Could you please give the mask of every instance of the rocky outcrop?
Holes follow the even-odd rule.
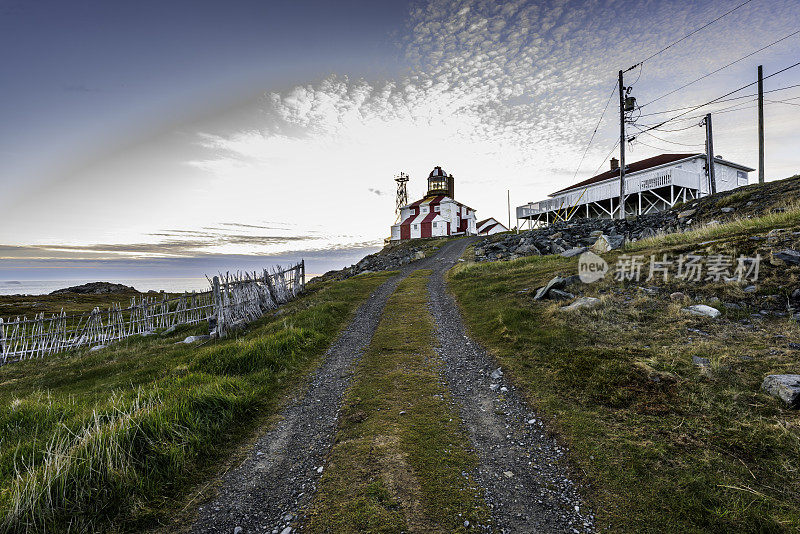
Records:
[[[691,224],[691,218],[680,219],[674,211],[664,211],[627,220],[609,219],[578,219],[568,222],[560,221],[547,227],[521,232],[517,234],[500,234],[482,239],[474,245],[475,258],[477,262],[513,259],[525,256],[552,254],[560,254],[568,257],[579,254],[588,249],[601,253],[616,249],[628,242],[635,241],[662,233],[681,231]]]
[[[137,292],[135,288],[121,284],[106,282],[93,282],[57,290],[50,293],[52,295],[57,295],[70,293],[81,294],[103,294],[127,292]]]
[[[431,250],[432,246],[430,241],[420,239],[417,246],[409,246],[405,243],[398,245],[389,245],[380,251],[364,257],[356,264],[340,270],[330,271],[312,280],[311,282],[329,280],[343,280],[359,274],[379,271],[396,270],[412,262],[426,257],[426,250]]]

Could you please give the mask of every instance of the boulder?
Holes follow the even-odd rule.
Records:
[[[682,311],[696,315],[709,317],[714,318],[720,317],[721,313],[718,309],[702,304],[697,305],[689,306],[688,308],[684,308]]]
[[[781,375],[768,375],[764,380],[762,384],[762,389],[771,395],[781,399],[790,407],[795,408],[800,408],[800,375],[796,374],[785,374]]]
[[[800,251],[789,249],[787,249],[780,252],[774,254],[775,258],[783,261],[788,264],[793,265],[800,265]]]
[[[571,311],[582,308],[591,308],[596,306],[600,303],[600,299],[593,297],[582,297],[577,299],[569,305],[561,307],[560,310],[565,311]]]
[[[620,248],[623,244],[625,239],[624,236],[603,234],[597,238],[594,244],[590,247],[592,251],[598,254],[603,253]]]

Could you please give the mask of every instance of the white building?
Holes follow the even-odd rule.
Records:
[[[494,234],[508,231],[508,229],[500,222],[493,218],[489,218],[476,223],[477,231],[478,235],[492,235]]]
[[[662,154],[626,165],[624,212],[626,216],[643,214],[670,208],[679,202],[683,202],[710,194],[710,184],[706,169],[706,154]],[[612,157],[610,170],[551,194],[548,199],[516,207],[516,218],[527,220],[530,226],[537,223],[548,224],[557,220],[585,217],[590,218],[614,218],[619,216],[619,161]],[[715,157],[714,166],[717,192],[726,191],[748,184],[748,173],[755,169]]]
[[[454,178],[437,166],[430,174],[428,178],[428,191],[424,198],[402,207],[400,217],[401,222],[391,227],[391,241],[420,238],[439,237],[458,235],[473,235],[477,233],[475,210],[453,199],[454,183]]]

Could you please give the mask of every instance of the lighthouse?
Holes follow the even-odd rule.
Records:
[[[454,178],[452,174],[448,174],[441,166],[436,166],[430,173],[427,180],[427,192],[423,198],[400,208],[400,222],[391,227],[391,241],[421,238],[441,237],[459,235],[473,235],[477,233],[475,210],[466,205],[456,201],[454,197]]]

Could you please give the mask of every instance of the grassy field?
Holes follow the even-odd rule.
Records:
[[[120,303],[123,308],[128,306],[132,298],[142,296],[137,292],[117,292],[119,293],[100,294],[96,295],[88,294],[32,295],[0,295],[0,317],[8,319],[18,316],[34,317],[37,313],[44,313],[46,317],[59,313],[63,310],[68,314],[78,314],[90,311],[96,307],[106,309],[114,303]]]
[[[255,323],[240,336],[204,346],[175,344],[185,336],[200,331],[202,327],[185,327],[167,337],[133,337],[97,352],[60,355],[41,360],[12,364],[0,368],[0,532],[36,532],[136,531],[158,525],[166,516],[182,506],[193,486],[213,475],[219,462],[276,409],[284,393],[313,368],[331,341],[357,308],[390,273],[357,276],[346,281],[315,284],[308,293]]]
[[[799,372],[797,351],[788,342],[800,342],[800,327],[788,317],[750,318],[770,298],[784,306],[789,293],[800,285],[800,269],[772,259],[771,250],[799,247],[800,212],[792,210],[682,234],[653,238],[604,256],[612,267],[621,253],[661,256],[665,252],[673,256],[688,252],[763,255],[756,292],[744,292],[741,284],[700,282],[652,281],[638,284],[607,279],[590,285],[570,286],[567,290],[601,298],[598,308],[564,313],[558,303],[532,301],[532,291],[555,275],[577,274],[577,260],[555,256],[533,257],[500,263],[460,265],[450,272],[449,283],[459,302],[472,335],[487,347],[570,448],[577,472],[590,483],[590,498],[601,526],[617,532],[800,532],[800,414],[759,390],[765,374]],[[722,309],[723,316],[716,320],[686,314],[681,308],[702,301]],[[741,310],[724,308],[715,298],[745,304]],[[694,366],[692,356],[709,359],[709,366]],[[674,301],[668,295],[679,290],[687,297]],[[656,296],[642,289],[657,286]]]
[[[388,302],[372,342],[358,368],[355,381],[346,395],[336,439],[304,530],[308,532],[465,532],[464,520],[473,525],[488,523],[488,510],[471,475],[478,461],[467,449],[468,440],[459,429],[458,415],[452,411],[445,387],[439,382],[432,317],[425,310],[427,299],[426,283],[429,271],[419,271],[403,281]]]

